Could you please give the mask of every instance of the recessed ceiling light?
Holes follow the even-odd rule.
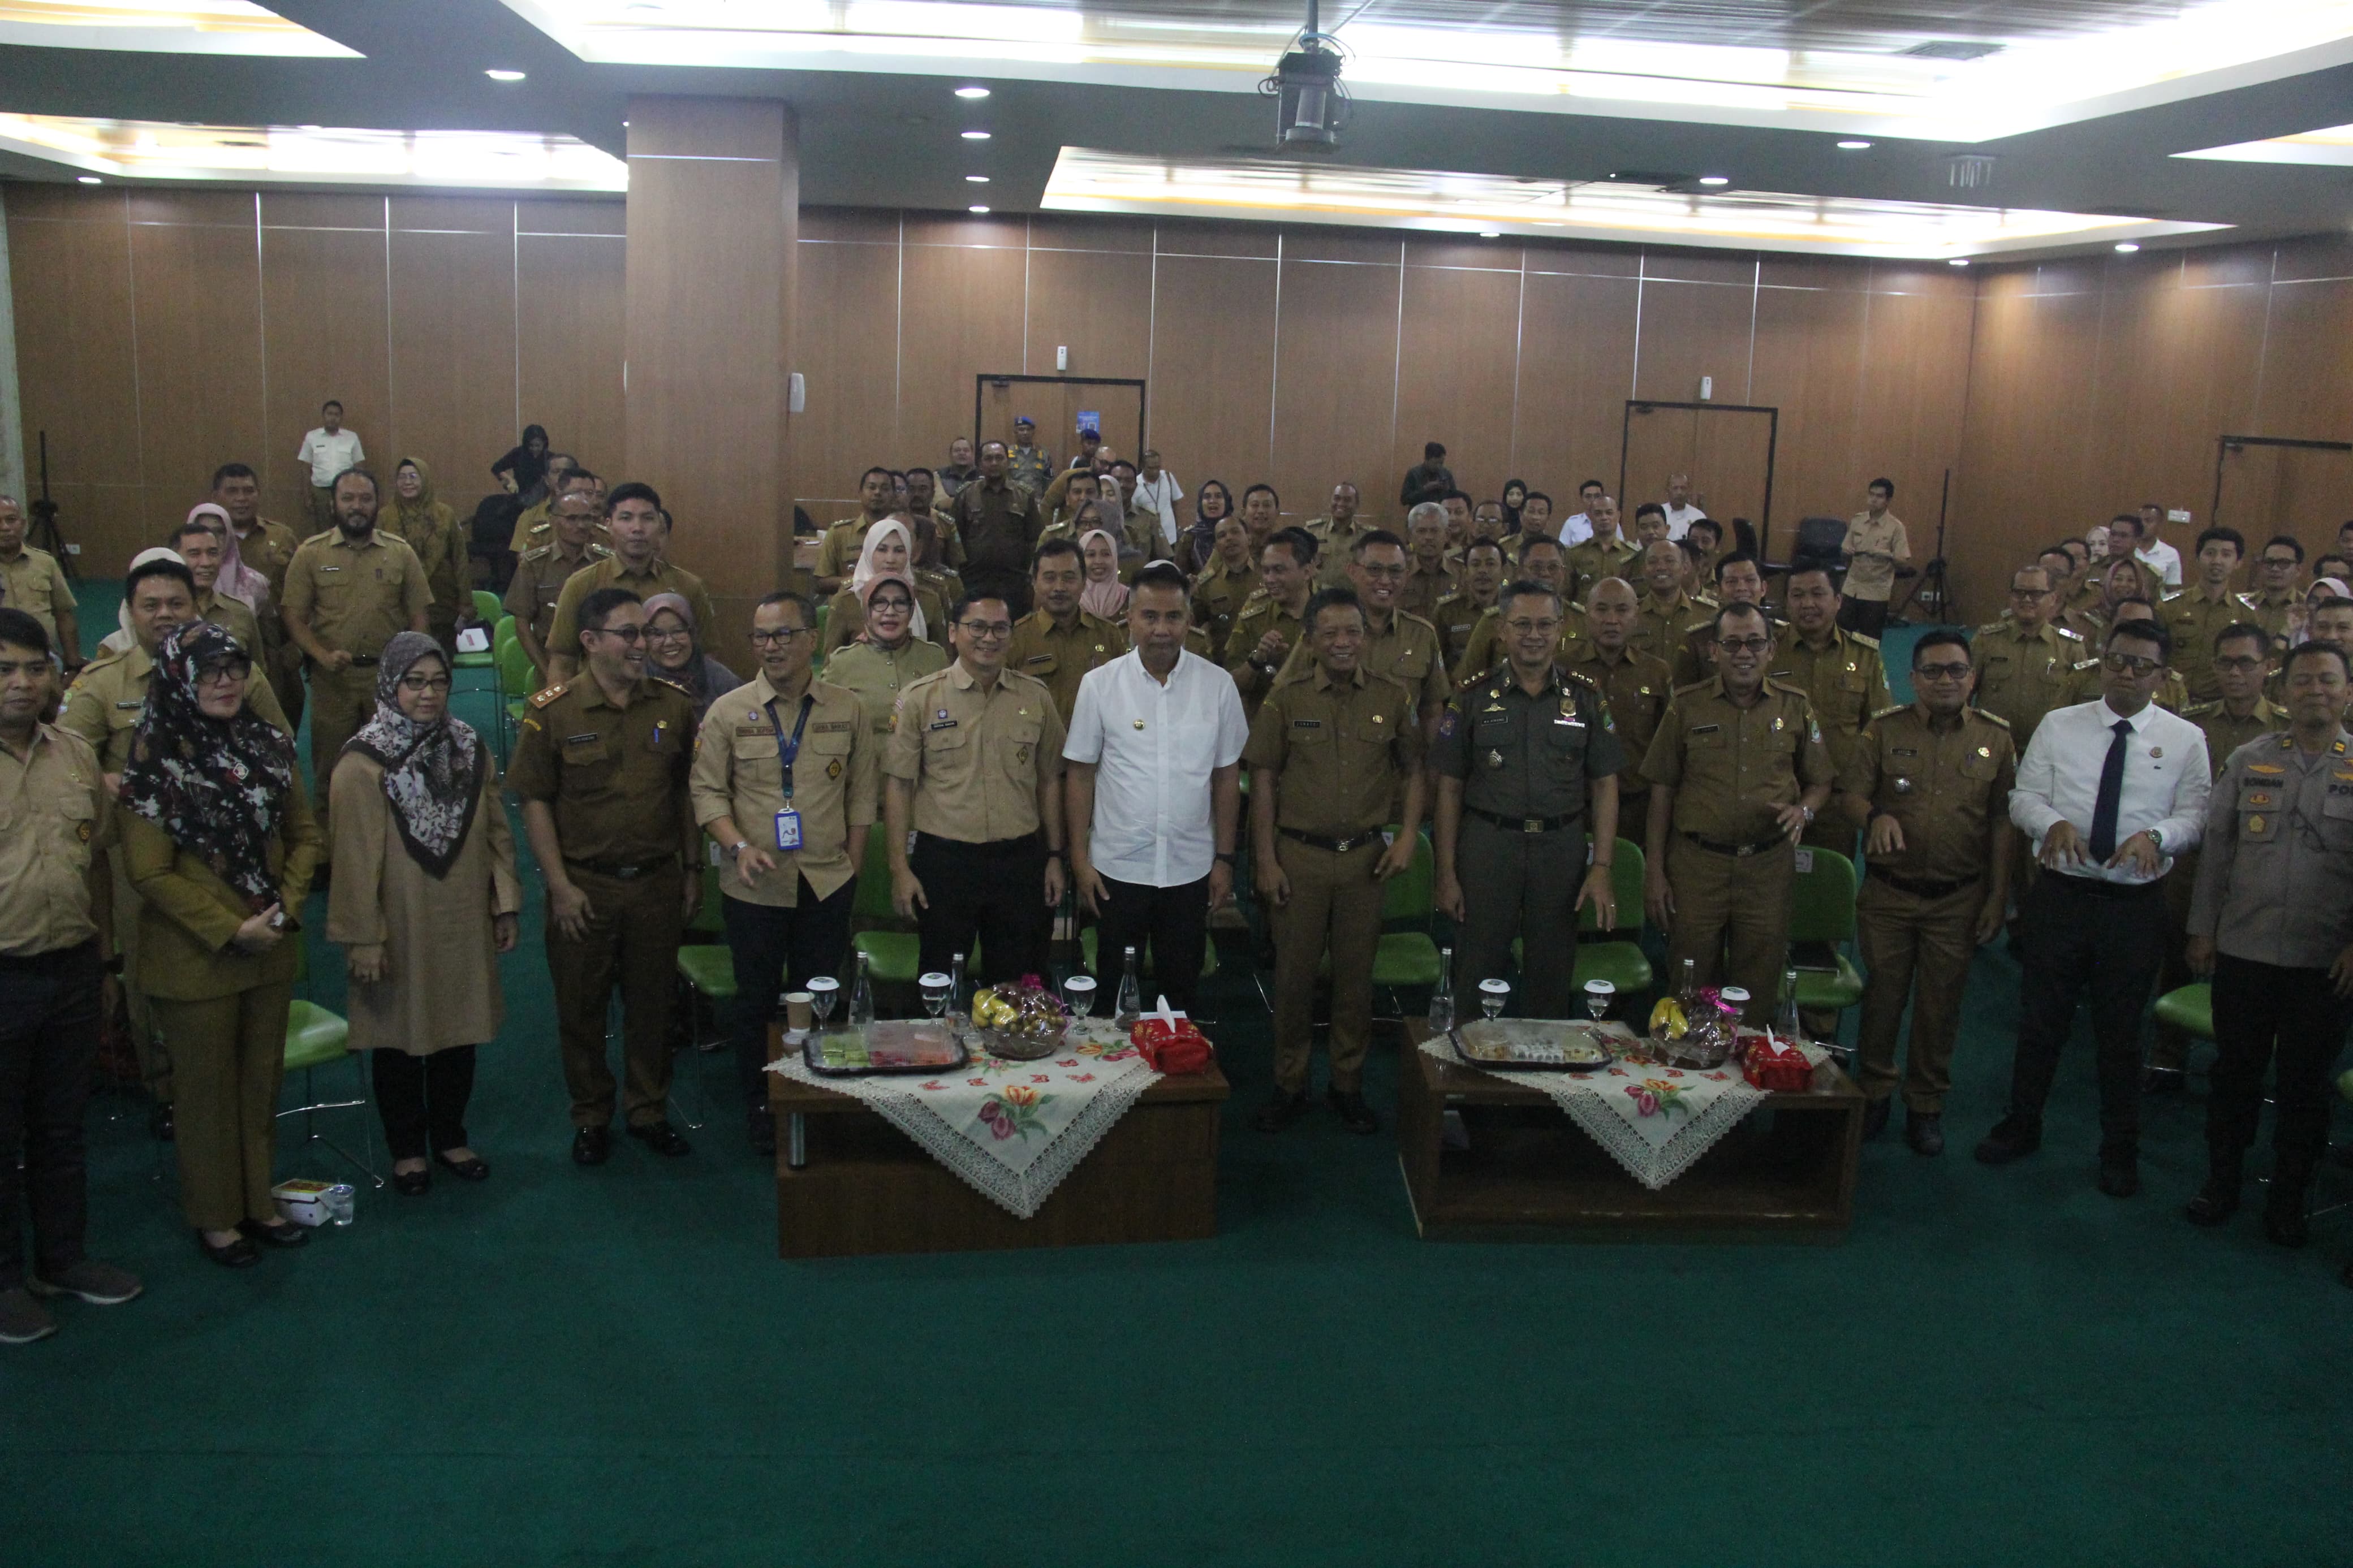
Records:
[[[1970,264],[1968,258],[1956,258],[1948,259],[1948,266],[1966,268]]]
[[[102,183],[99,176],[89,174],[78,175],[78,183],[88,185],[96,185]]]
[[[2117,243],[2114,247],[2117,253],[2126,254],[2137,253],[2140,249],[2140,246],[2134,242],[2127,241]]]
[[[487,68],[484,73],[490,79],[504,83],[518,82],[526,79],[526,73],[521,70],[509,68]]]
[[[1858,151],[1868,150],[1873,145],[1870,141],[1862,139],[1842,139],[1836,142],[1837,149],[1846,151]]]
[[[984,141],[991,139],[991,133],[986,131],[973,130],[968,130],[961,133],[963,139],[976,141]]]
[[[1728,177],[1718,174],[1701,175],[1697,182],[1701,186],[1718,187],[1727,185],[1730,182]]]
[[[967,100],[981,100],[990,96],[990,89],[985,87],[975,85],[967,85],[955,89],[955,96]]]
[[[974,214],[987,214],[991,209],[987,205],[975,204],[968,206],[968,211]]]
[[[990,183],[990,177],[986,175],[969,174],[965,177],[967,183],[981,184]]]
[[[1501,237],[1501,231],[1479,231],[1478,237],[1483,239],[1490,239]]]

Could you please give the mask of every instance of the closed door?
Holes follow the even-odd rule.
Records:
[[[1761,545],[1766,538],[1773,458],[1775,411],[1768,408],[1690,406],[1630,403],[1621,460],[1620,514],[1630,534],[1635,507],[1645,502],[1665,503],[1669,476],[1679,472],[1691,476],[1694,501],[1709,517],[1726,524],[1739,517],[1756,527]]]
[[[2353,448],[2232,441],[2224,437],[2213,521],[2237,530],[2247,539],[2250,556],[2259,552],[2263,541],[2284,532],[2301,540],[2309,553],[2334,548],[2337,525],[2353,515]]]
[[[1134,462],[1140,454],[1145,389],[1136,385],[1071,379],[984,381],[981,387],[981,419],[976,439],[1012,442],[1015,418],[1025,415],[1037,422],[1037,443],[1055,457],[1058,467],[1065,466],[1078,448],[1077,433],[1083,417],[1101,431],[1105,444],[1124,458]]]

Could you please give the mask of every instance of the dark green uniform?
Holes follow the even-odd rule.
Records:
[[[1463,805],[1454,869],[1464,893],[1465,919],[1457,932],[1456,992],[1472,995],[1479,982],[1505,973],[1514,936],[1524,939],[1522,1016],[1566,1019],[1573,1015],[1577,897],[1586,873],[1588,790],[1592,780],[1618,774],[1628,763],[1601,691],[1588,678],[1552,668],[1543,690],[1531,697],[1506,665],[1450,702],[1430,755],[1434,772],[1463,782]]]

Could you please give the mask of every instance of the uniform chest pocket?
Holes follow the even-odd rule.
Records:
[[[96,805],[88,795],[78,792],[57,802],[56,809],[65,825],[64,845],[69,864],[79,868],[87,868],[91,858],[91,846],[95,834]]]
[[[922,735],[925,771],[945,773],[960,773],[970,765],[973,730],[963,724],[932,721],[945,725],[940,728],[927,728]]]
[[[1989,781],[1997,775],[1998,768],[1992,758],[1973,750],[1960,759],[1956,769],[1961,777],[1975,782]]]
[[[846,755],[851,748],[853,725],[848,722],[837,721],[822,727],[813,727],[804,739],[804,749],[814,754],[830,757]]]
[[[2275,784],[2242,785],[2237,801],[2239,838],[2243,842],[2262,843],[2274,840],[2279,837],[2283,803],[2282,790]]]
[[[755,763],[763,760],[772,763],[777,762],[777,736],[772,730],[763,729],[739,729],[732,735],[732,756],[739,766]]]
[[[1548,750],[1557,756],[1567,758],[1582,758],[1588,745],[1591,731],[1587,723],[1555,719],[1546,722],[1545,727]]]
[[[1026,775],[1035,759],[1042,727],[1041,718],[1017,718],[1006,726],[1001,743],[996,750],[999,763],[1008,773]]]
[[[1020,672],[1050,684],[1052,677],[1059,671],[1059,656],[1050,653],[1031,656],[1022,660],[1018,668]]]
[[[2328,785],[2322,808],[2324,817],[2335,823],[2353,823],[2353,781],[2343,782],[2333,782]]]

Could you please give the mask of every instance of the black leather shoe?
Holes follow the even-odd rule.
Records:
[[[460,1180],[471,1183],[486,1181],[491,1173],[491,1166],[478,1156],[471,1156],[462,1161],[451,1160],[442,1153],[437,1152],[433,1156],[434,1162],[450,1172]]]
[[[1916,1154],[1928,1157],[1940,1156],[1945,1148],[1945,1138],[1942,1131],[1940,1112],[1921,1112],[1907,1110],[1905,1135],[1906,1143]]]
[[[1371,1135],[1379,1131],[1379,1121],[1360,1091],[1346,1091],[1332,1089],[1327,1091],[1327,1101],[1338,1115],[1348,1131],[1360,1135]]]
[[[2121,1151],[2114,1152],[2103,1152],[2099,1161],[2098,1190],[2107,1196],[2122,1199],[2137,1195],[2140,1189],[2136,1152]]]
[[[396,1171],[390,1175],[391,1184],[401,1195],[420,1196],[429,1193],[432,1184],[431,1173],[428,1168],[405,1173]]]
[[[281,1222],[275,1226],[247,1220],[237,1227],[246,1237],[259,1245],[286,1249],[298,1248],[307,1245],[311,1237],[307,1228],[290,1222]]]
[[[584,1126],[576,1130],[572,1148],[572,1158],[575,1163],[586,1166],[600,1165],[608,1159],[610,1152],[609,1130],[602,1126]]]
[[[1284,1131],[1306,1115],[1312,1107],[1305,1092],[1286,1093],[1278,1089],[1273,1097],[1252,1119],[1252,1125],[1261,1132],[1277,1133]]]
[[[776,1151],[776,1135],[774,1113],[770,1107],[763,1105],[748,1108],[746,1119],[747,1139],[752,1152],[762,1157],[773,1157]]]
[[[1892,1110],[1892,1099],[1883,1098],[1868,1101],[1863,1121],[1862,1137],[1867,1142],[1875,1140],[1883,1134],[1890,1120]]]
[[[242,1236],[225,1246],[216,1247],[206,1240],[202,1231],[195,1232],[195,1240],[201,1253],[209,1260],[229,1268],[243,1268],[259,1264],[261,1256],[253,1242]]]
[[[1975,1157],[1978,1162],[1991,1165],[2005,1164],[2039,1150],[2042,1131],[2039,1121],[2031,1121],[2013,1115],[2004,1119],[1975,1147]]]
[[[658,1152],[670,1157],[683,1156],[691,1152],[691,1143],[664,1120],[641,1125],[632,1125],[628,1130],[628,1135]]]
[[[151,1112],[149,1127],[152,1137],[157,1142],[170,1142],[175,1140],[175,1122],[173,1106],[167,1102],[154,1105]]]
[[[2218,1226],[2227,1220],[2241,1207],[2241,1193],[2238,1182],[2226,1183],[2211,1177],[2195,1196],[2185,1205],[2184,1215],[2192,1224],[2206,1227]]]

